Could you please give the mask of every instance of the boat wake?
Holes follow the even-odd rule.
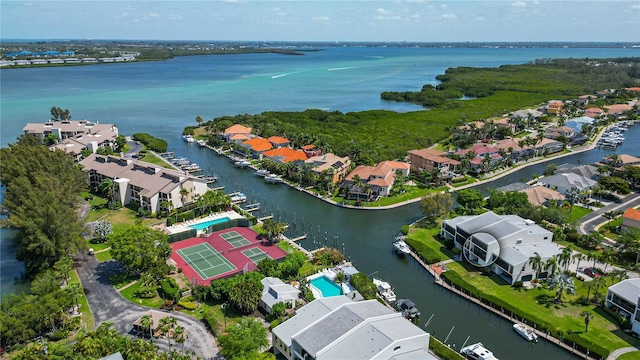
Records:
[[[360,68],[355,66],[353,67],[346,67],[330,68],[326,70],[328,71],[337,71],[353,69]]]
[[[285,73],[277,75],[271,76],[272,80],[273,79],[284,77],[290,75],[295,74],[295,72],[290,72],[292,73]]]

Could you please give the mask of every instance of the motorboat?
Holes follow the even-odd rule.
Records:
[[[396,254],[403,255],[407,255],[411,253],[410,247],[408,246],[404,240],[396,240],[393,244],[394,250]]]
[[[266,169],[259,169],[255,171],[255,175],[264,177],[270,174],[270,171]]]
[[[533,329],[525,325],[520,323],[515,323],[517,324],[513,324],[513,329],[524,338],[529,341],[532,342],[537,342],[538,340],[538,336]]]
[[[464,356],[465,358],[473,360],[498,360],[490,350],[486,349],[482,343],[479,342],[474,344],[464,347],[460,350],[460,354]]]
[[[275,184],[283,182],[283,179],[279,176],[274,174],[270,174],[265,176],[265,181],[268,183]]]
[[[249,161],[245,160],[239,160],[234,162],[234,166],[241,168],[243,168],[247,167],[252,164]]]
[[[195,142],[195,139],[191,136],[193,135],[183,135],[183,140],[189,143],[191,143]]]
[[[374,277],[373,280],[374,285],[376,285],[379,294],[388,302],[395,302],[396,300],[396,296],[390,284],[389,283]]]
[[[408,319],[412,319],[416,318],[420,316],[420,311],[416,308],[414,303],[411,300],[407,299],[399,299],[396,304],[399,311],[402,312],[403,316]]]
[[[197,140],[197,142],[201,147],[205,147],[207,145],[206,140]]]
[[[245,202],[247,199],[246,195],[243,193],[238,193],[236,194],[231,196],[231,201],[234,203],[238,203]]]

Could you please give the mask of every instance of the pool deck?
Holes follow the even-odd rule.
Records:
[[[170,234],[179,233],[192,229],[190,226],[203,223],[210,221],[224,218],[228,218],[231,220],[244,218],[243,216],[234,211],[226,211],[224,212],[214,213],[202,218],[191,220],[175,224],[167,228],[167,230]],[[203,231],[198,231],[199,234]]]

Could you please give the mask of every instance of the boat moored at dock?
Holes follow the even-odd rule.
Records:
[[[472,360],[498,360],[491,351],[484,347],[482,343],[479,342],[474,344],[464,347],[460,350],[460,354],[466,358]]]
[[[520,323],[517,323],[512,326],[514,330],[524,338],[529,341],[532,342],[537,342],[538,340],[538,336],[533,329],[525,325]]]

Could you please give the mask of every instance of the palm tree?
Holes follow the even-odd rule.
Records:
[[[558,260],[557,255],[552,257],[551,257],[545,262],[545,266],[546,268],[549,272],[549,276],[553,276],[557,273],[558,269]]]
[[[608,275],[611,277],[613,286],[617,279],[618,281],[619,282],[628,278],[628,275],[627,270],[623,269],[618,269],[611,271]]]
[[[186,340],[185,328],[181,326],[177,326],[174,330],[173,335],[174,341],[175,339],[176,343],[182,344],[182,353],[184,356],[184,344]]]
[[[606,270],[609,265],[617,258],[617,254],[613,249],[609,247],[605,247],[601,255],[600,256],[600,261],[604,263],[604,267],[603,272],[606,273]]]
[[[147,314],[141,317],[140,322],[140,326],[142,327],[143,331],[143,336],[147,334],[146,333],[148,330],[151,337],[151,328],[153,324],[153,323],[151,315]]]
[[[584,317],[585,328],[585,332],[588,332],[588,327],[590,322],[594,315],[591,311],[584,310],[586,311],[582,311],[580,315],[583,317]]]
[[[204,119],[199,115],[198,114],[195,118],[196,123],[197,121],[198,126],[201,126],[204,121]]]
[[[103,194],[108,195],[110,201],[115,201],[114,199],[114,195],[116,186],[116,182],[109,178],[104,178],[101,182],[99,186],[99,189]]]
[[[564,268],[565,269],[562,270],[567,271],[569,265],[572,261],[572,252],[571,245],[568,246],[564,248],[563,248],[561,253],[557,255],[558,264]]]
[[[542,271],[544,264],[541,257],[539,253],[535,252],[534,254],[536,254],[534,256],[530,257],[528,261],[534,271],[536,275],[536,280],[538,277],[540,272]]]
[[[66,285],[69,278],[69,273],[73,268],[73,260],[69,255],[64,256],[54,264],[54,269],[57,273],[59,277],[63,279],[63,285]]]
[[[73,313],[77,313],[79,309],[79,303],[78,299],[83,293],[83,289],[80,283],[73,283],[68,285],[65,289],[65,290],[70,297],[73,297],[76,306]]]
[[[183,204],[186,200],[185,200],[189,194],[189,190],[183,187],[181,187],[179,191],[179,195],[180,194],[182,198],[182,199]]]
[[[608,219],[607,227],[610,231],[611,229],[611,221],[613,220],[623,213],[622,211],[618,210],[613,210],[605,212],[601,215],[603,216],[607,219]]]
[[[576,269],[579,269],[579,266],[580,262],[586,259],[586,256],[583,254],[579,252],[577,252],[572,255],[573,261],[577,262],[576,267]]]
[[[597,277],[596,277],[591,280],[592,284],[595,288],[594,293],[594,301],[597,302],[597,299],[595,298],[599,297],[599,295],[598,291],[601,286],[604,285],[606,286],[606,281],[605,277],[601,276]]]
[[[593,266],[595,269],[596,263],[599,259],[600,261],[600,253],[596,251],[590,251],[587,256],[587,260],[593,260]]]
[[[563,273],[559,273],[554,275],[549,282],[549,289],[556,289],[556,301],[562,302],[563,297],[564,293],[575,294],[575,286],[572,278],[567,275]]]

